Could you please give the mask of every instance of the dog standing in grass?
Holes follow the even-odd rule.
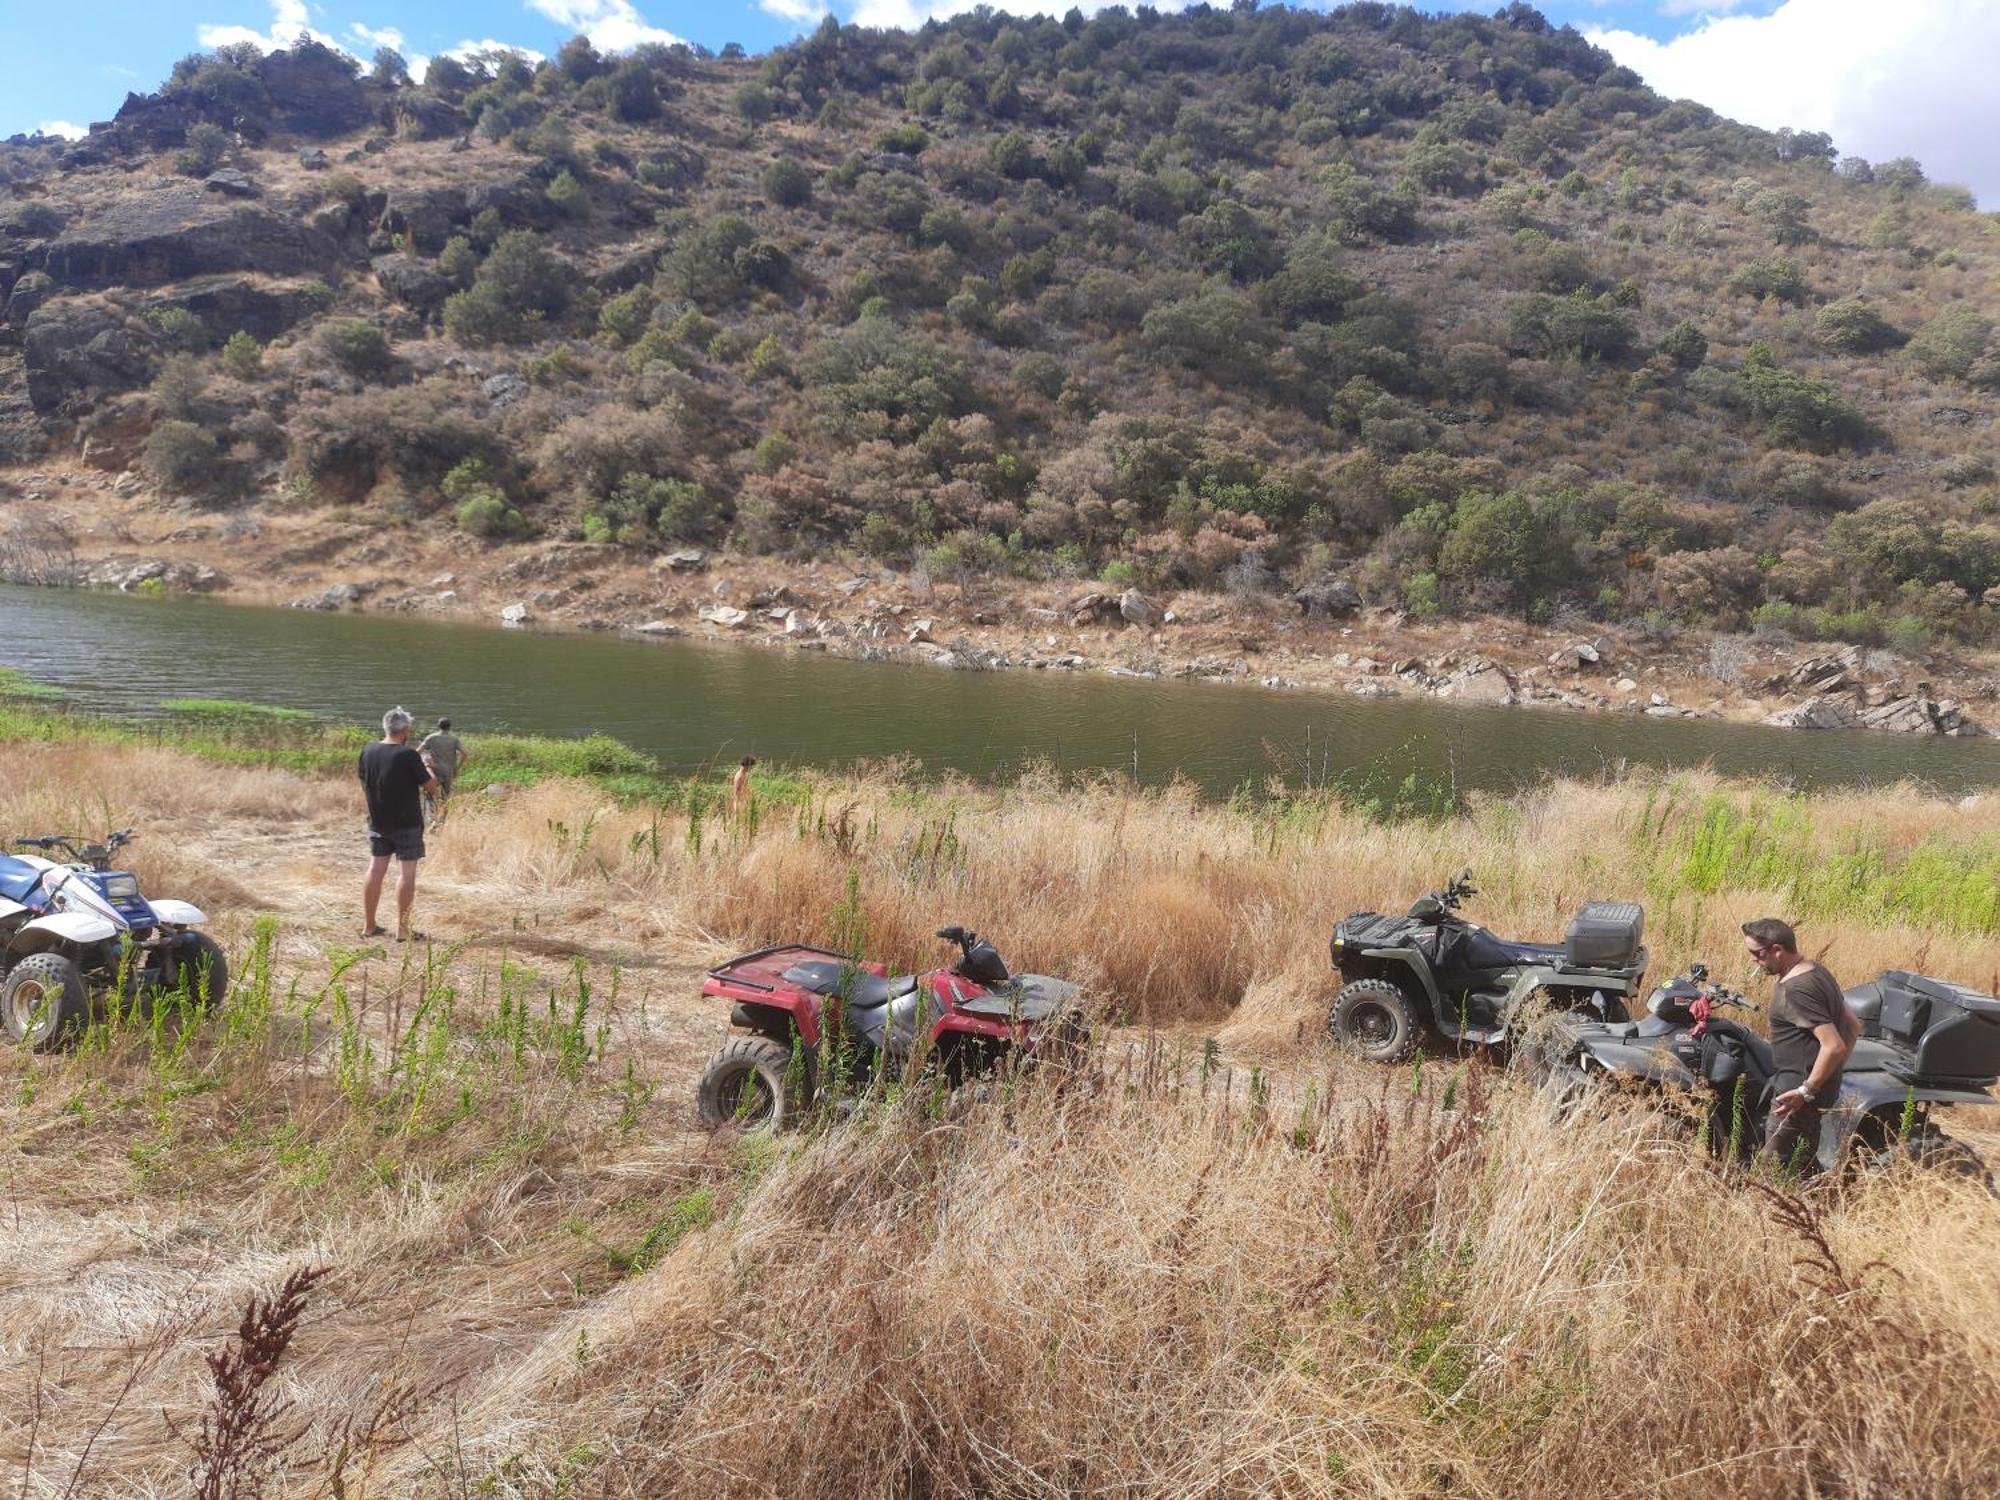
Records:
[[[364,937],[386,936],[376,918],[390,857],[400,860],[401,869],[397,894],[397,941],[421,940],[424,935],[413,931],[409,922],[417,885],[417,866],[425,856],[423,794],[437,789],[439,781],[425,755],[408,744],[413,720],[405,708],[394,707],[382,716],[383,739],[364,748],[359,757],[357,771],[364,790],[369,818],[371,864],[364,888]]]

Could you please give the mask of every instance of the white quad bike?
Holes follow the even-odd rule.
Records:
[[[226,960],[217,941],[194,928],[206,921],[205,913],[186,901],[145,899],[134,874],[109,868],[112,856],[134,837],[130,829],[113,832],[101,843],[82,843],[68,835],[17,838],[16,846],[39,853],[0,854],[0,1026],[9,1040],[29,1049],[52,1050],[73,1042],[89,1025],[95,1005],[123,984],[128,997],[138,1002],[181,987],[212,1009],[221,1006],[229,984]]]

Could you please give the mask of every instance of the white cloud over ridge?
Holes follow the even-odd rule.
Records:
[[[1696,99],[1726,116],[1762,127],[1827,131],[1842,152],[1876,160],[1908,155],[1919,159],[1932,179],[1968,185],[1987,207],[2000,202],[2000,90],[1993,86],[1993,59],[2000,56],[2000,5],[1988,0],[1787,0],[1769,15],[1716,17],[1665,43],[1624,30],[1588,29],[1584,33],[1666,96]]]
[[[259,32],[243,25],[202,23],[196,27],[197,40],[203,48],[248,44],[268,52],[290,47],[302,33],[326,45],[346,49],[335,38],[311,26],[306,0],[270,0],[272,22],[268,32]]]
[[[45,120],[36,127],[36,133],[46,137],[59,138],[67,140],[77,140],[89,135],[88,127],[64,120]]]
[[[584,34],[599,51],[609,53],[626,52],[644,44],[675,45],[684,42],[682,37],[647,23],[630,0],[527,0],[528,7],[576,34]]]

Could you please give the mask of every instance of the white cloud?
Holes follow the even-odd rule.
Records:
[[[981,0],[859,0],[852,8],[852,24],[885,29],[915,30],[930,20],[941,20],[972,10]],[[1128,0],[984,0],[988,8],[1007,15],[1062,15],[1075,8],[1087,15]],[[1190,0],[1155,0],[1154,8],[1163,12],[1179,12]]]
[[[646,22],[630,0],[526,0],[529,7],[572,32],[585,35],[599,51],[611,53],[628,51],[643,44],[677,45],[684,41],[681,37]]]
[[[494,54],[514,54],[532,64],[537,64],[545,60],[544,53],[489,38],[480,40],[466,40],[451,48],[444,50],[440,55],[464,62]]]
[[[826,0],[758,0],[759,7],[770,14],[801,25],[818,22],[828,11]]]
[[[385,47],[404,54],[406,47],[406,39],[404,33],[394,26],[373,28],[359,22],[350,23],[349,32],[356,42],[371,49]]]
[[[252,28],[240,25],[201,23],[196,28],[197,40],[203,48],[217,48],[248,43],[268,52],[288,48],[304,33],[329,46],[342,46],[333,37],[311,26],[306,0],[270,0],[272,22],[269,31],[260,33]]]
[[[36,132],[47,137],[57,137],[68,140],[77,140],[89,135],[88,127],[59,119],[43,121],[36,128]]]
[[[1841,151],[1874,159],[1915,156],[1933,179],[1966,184],[1988,205],[2000,201],[2000,90],[1992,87],[1992,59],[2000,55],[2000,6],[1985,0],[1787,0],[1769,15],[1713,18],[1664,43],[1628,31],[1591,29],[1584,34],[1667,96],[1693,98],[1725,115],[1763,127],[1827,131]]]

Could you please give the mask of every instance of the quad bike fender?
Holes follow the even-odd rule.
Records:
[[[1398,983],[1421,1006],[1426,1023],[1436,1025],[1436,1017],[1444,1010],[1443,997],[1428,963],[1417,962],[1407,950],[1391,948],[1362,949],[1358,957],[1369,961],[1365,966],[1356,965],[1358,972],[1349,973],[1343,968],[1343,978],[1379,977]]]
[[[1649,1082],[1693,1090],[1697,1084],[1696,1076],[1669,1050],[1663,1047],[1606,1039],[1586,1041],[1581,1048],[1581,1058],[1587,1070],[1643,1079]]]
[[[818,1037],[817,1018],[803,1008],[738,1000],[731,1008],[731,1023],[737,1028],[767,1037],[789,1047],[795,1030],[807,1046],[815,1045]]]
[[[1886,1106],[1902,1107],[1908,1099],[1927,1104],[2000,1106],[2000,1098],[1985,1090],[1969,1086],[1928,1086],[1907,1084],[1891,1075],[1865,1075],[1859,1078],[1851,1073],[1843,1078],[1841,1094],[1836,1108],[1845,1108],[1852,1104],[1864,1113],[1873,1113]]]
[[[148,901],[157,920],[163,925],[189,927],[205,924],[207,917],[201,909],[188,902],[170,899]]]
[[[66,945],[86,946],[110,940],[118,935],[120,928],[107,919],[83,911],[66,911],[43,916],[23,925],[13,945],[18,952],[31,953]]]

